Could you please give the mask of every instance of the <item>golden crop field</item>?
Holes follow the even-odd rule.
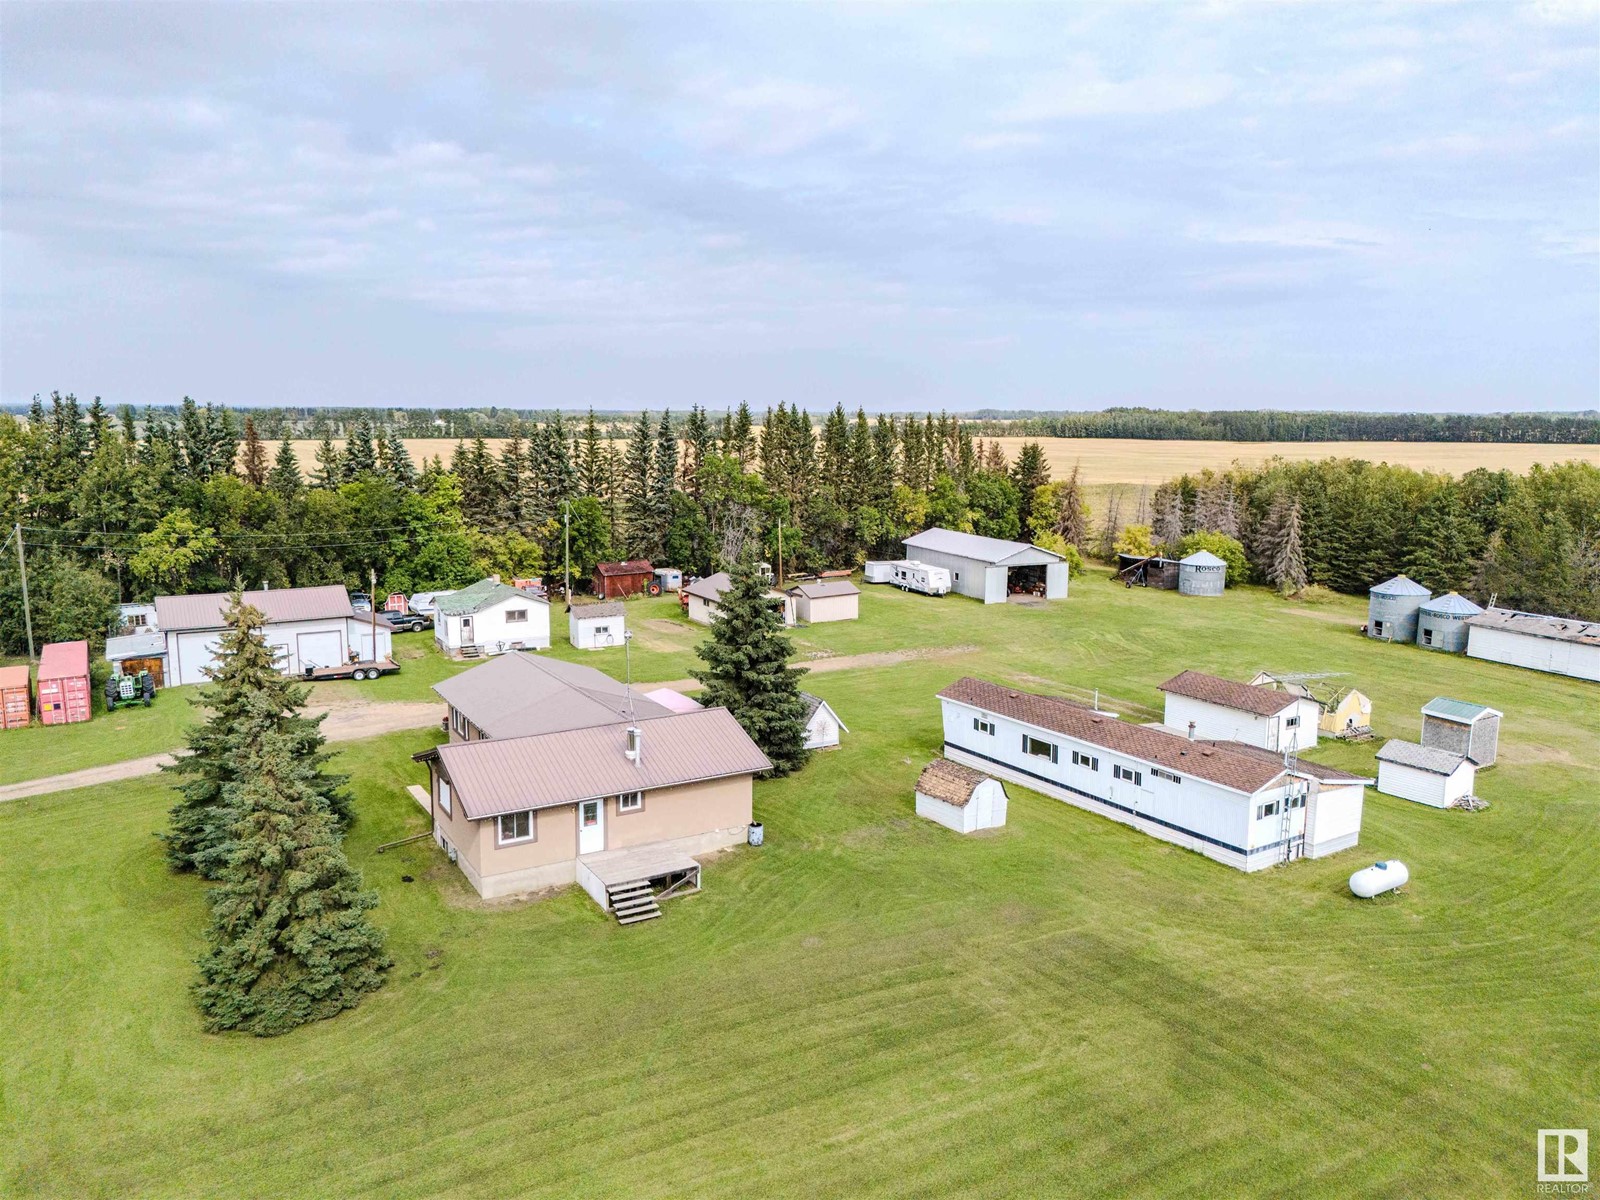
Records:
[[[1600,465],[1600,446],[1475,443],[1335,442],[1248,443],[1182,440],[1025,438],[1000,437],[999,442],[1012,459],[1025,440],[1037,440],[1043,446],[1053,474],[1059,478],[1078,463],[1085,483],[1092,488],[1121,484],[1155,484],[1181,473],[1210,467],[1220,469],[1237,462],[1247,466],[1257,465],[1277,455],[1297,462],[1333,457],[1358,458],[1459,475],[1479,466],[1524,471],[1536,463],[1549,464],[1577,459]],[[418,465],[438,454],[448,466],[456,445],[454,438],[406,439],[407,450]],[[303,440],[293,443],[303,470],[310,472],[315,466],[316,441]],[[499,440],[490,439],[490,447],[498,452]]]

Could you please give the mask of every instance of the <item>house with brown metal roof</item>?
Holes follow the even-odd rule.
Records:
[[[392,653],[392,628],[368,614],[357,614],[343,585],[245,591],[243,601],[263,613],[265,641],[275,650],[281,669],[296,676],[308,669],[338,667],[352,661],[388,660]],[[156,624],[164,641],[163,677],[167,686],[207,682],[206,670],[214,665],[230,594],[226,593],[155,597]]]
[[[1249,872],[1304,856],[1321,857],[1358,844],[1364,789],[1372,780],[1243,742],[1187,736],[1161,726],[1139,725],[1067,699],[1027,692],[968,677],[956,681],[939,693],[946,759],[1032,789]]]
[[[1164,724],[1174,730],[1203,738],[1238,741],[1276,751],[1309,749],[1317,744],[1321,708],[1312,697],[1272,687],[1242,683],[1188,669],[1158,686],[1165,694]]]
[[[588,667],[513,652],[442,682],[434,688],[446,701],[450,741],[414,757],[430,768],[428,795],[435,839],[482,897],[495,898],[577,882],[625,924],[659,915],[656,901],[662,894],[699,888],[698,856],[744,842],[752,817],[753,777],[772,765],[725,708],[675,711]]]

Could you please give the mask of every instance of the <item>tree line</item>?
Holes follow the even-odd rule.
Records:
[[[1600,466],[1579,462],[1534,467],[1525,475],[1479,467],[1458,478],[1347,458],[1303,463],[1276,460],[1260,468],[1184,475],[1157,488],[1149,503],[1150,524],[1126,529],[1119,537],[1124,548],[1209,548],[1230,561],[1230,570],[1292,593],[1314,584],[1350,594],[1365,594],[1372,585],[1402,572],[1437,592],[1458,591],[1479,603],[1600,621]]]
[[[1320,442],[1357,441],[1600,444],[1600,413],[1455,414],[1273,411],[1172,411],[1137,408],[1114,408],[1099,412],[1042,414],[991,411],[973,414],[967,423],[978,434],[1037,437],[1211,440],[1243,442]]]

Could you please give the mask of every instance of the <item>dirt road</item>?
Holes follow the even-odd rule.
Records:
[[[312,715],[319,711],[327,714],[322,729],[331,742],[352,741],[391,732],[428,727],[440,721],[442,709],[438,702],[393,702],[389,703],[362,703],[307,709]],[[136,778],[157,773],[164,764],[174,761],[171,753],[162,753],[0,787],[0,802]]]

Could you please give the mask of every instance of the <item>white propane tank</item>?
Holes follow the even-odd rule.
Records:
[[[1350,876],[1349,887],[1353,894],[1362,898],[1371,898],[1388,891],[1394,890],[1406,884],[1409,879],[1409,872],[1404,863],[1397,860],[1379,862]]]

